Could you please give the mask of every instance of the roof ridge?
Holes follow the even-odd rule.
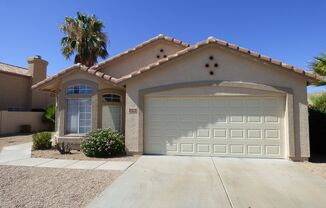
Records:
[[[101,67],[106,64],[117,59],[133,52],[155,41],[160,40],[166,40],[182,46],[186,48],[190,46],[190,44],[184,42],[173,37],[168,36],[161,34],[158,35],[141,43],[120,53],[99,63],[91,67],[91,68],[96,70],[100,70],[100,66]]]
[[[11,64],[5,63],[0,61],[0,64],[5,64],[6,65],[15,67],[23,69],[28,70],[28,68],[23,67]]]

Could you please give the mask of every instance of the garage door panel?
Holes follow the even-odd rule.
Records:
[[[247,129],[247,138],[250,139],[260,139],[264,138],[262,136],[262,130],[257,128],[258,129],[250,128],[252,129]]]
[[[226,139],[227,137],[227,129],[225,128],[213,128],[213,137],[219,139]]]
[[[228,150],[228,145],[224,144],[214,144],[213,147],[213,154],[226,155],[228,154],[227,148]]]
[[[234,128],[230,128],[229,131],[229,139],[242,139],[246,138],[244,136],[244,129]]]
[[[215,114],[211,115],[212,119],[212,123],[215,124],[219,125],[220,124],[227,123],[227,115],[225,114]]]
[[[168,97],[156,98],[148,97],[145,101],[145,153],[152,154],[193,155],[244,157],[284,158],[284,140],[283,121],[284,109],[283,98],[279,97],[190,97],[183,98],[179,97]]]
[[[229,145],[230,150],[230,154],[233,155],[245,155],[245,145],[241,144],[233,144]]]
[[[192,143],[180,143],[180,153],[185,153],[187,154],[196,152],[194,151],[194,149],[195,151],[194,146],[196,144]]]
[[[202,153],[206,154],[210,154],[211,150],[210,151],[211,145],[209,143],[205,144],[197,143],[196,146],[196,150],[199,154]]]
[[[251,124],[255,124],[259,123],[258,124],[262,123],[262,116],[253,114],[254,115],[247,115],[247,123]]]
[[[250,155],[256,156],[261,155],[262,155],[263,151],[263,149],[262,145],[247,145],[247,154]]]

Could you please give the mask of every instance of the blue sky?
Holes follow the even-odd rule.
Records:
[[[49,61],[48,74],[53,75],[71,64],[73,60],[67,60],[61,55],[60,46],[60,40],[63,35],[58,28],[63,21],[65,16],[75,16],[77,11],[94,14],[105,23],[105,29],[110,39],[109,54],[112,56],[161,33],[168,35],[192,44],[211,36],[228,41],[283,61],[304,69],[308,69],[311,59],[326,50],[326,28],[324,23],[326,7],[326,1],[318,0],[311,1],[307,0],[282,0],[264,1],[260,0],[242,1],[229,0],[221,1],[211,1],[201,0],[195,1],[169,0],[159,1],[141,0],[135,1],[111,0],[82,0],[78,1],[70,0],[30,0],[26,1],[8,0],[0,0],[0,61],[26,67],[26,57],[33,55],[40,55],[45,59]],[[322,90],[326,90],[326,88],[315,88],[309,87],[310,92]]]

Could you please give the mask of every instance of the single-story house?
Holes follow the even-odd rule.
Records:
[[[120,54],[89,68],[76,64],[34,85],[33,88],[56,93],[56,138],[58,142],[79,142],[83,135],[93,129],[102,128],[111,128],[124,133],[126,149],[129,154],[154,154],[269,158],[282,158],[296,160],[305,160],[310,157],[309,146],[309,133],[307,103],[307,85],[324,78],[255,52],[211,37],[194,45],[190,45],[179,40],[162,35],[158,36]]]

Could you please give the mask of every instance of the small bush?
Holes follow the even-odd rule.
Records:
[[[81,149],[87,157],[111,157],[124,154],[125,153],[124,138],[124,137],[120,132],[114,131],[110,129],[98,129],[87,134],[83,139],[81,143]]]
[[[52,145],[51,138],[52,134],[49,132],[39,132],[41,133],[37,133],[32,136],[33,142],[33,147],[32,145],[33,150],[38,150],[51,149]]]
[[[326,92],[323,92],[323,93],[316,95],[310,97],[310,99],[311,103],[309,107],[314,110],[317,111],[321,112],[322,113],[326,113]]]
[[[43,114],[42,116],[42,120],[45,124],[49,124],[51,130],[54,130],[55,126],[55,118],[56,108],[54,104],[50,104],[46,109]]]
[[[31,133],[32,129],[31,125],[27,124],[23,125],[20,125],[20,133]]]
[[[57,143],[56,145],[56,149],[62,154],[71,154],[71,144],[69,143],[59,142],[61,143]]]

